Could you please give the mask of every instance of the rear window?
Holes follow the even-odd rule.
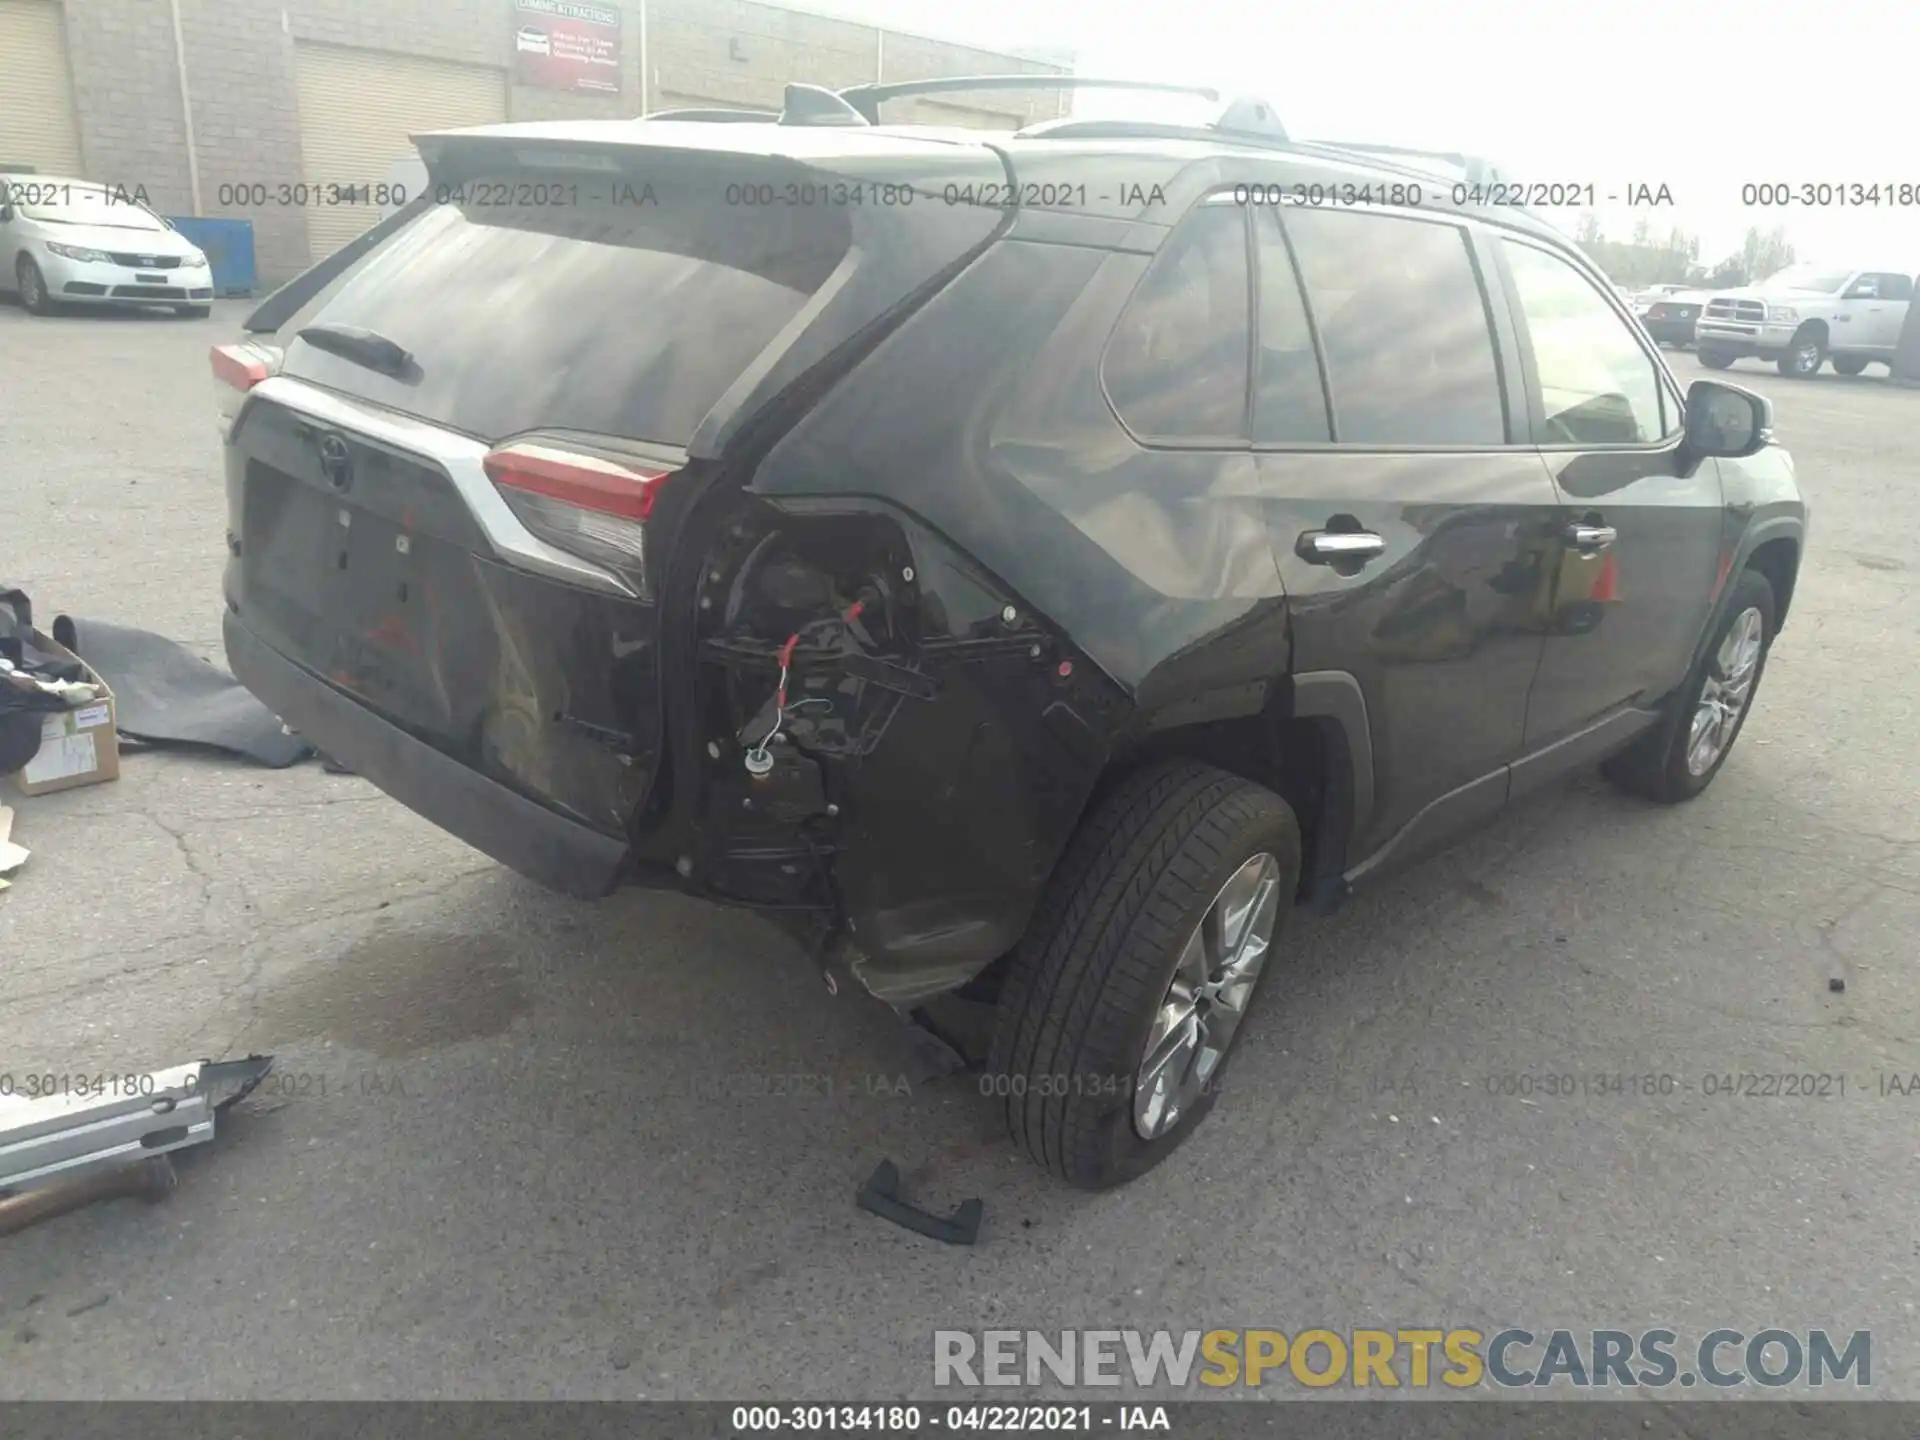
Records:
[[[819,290],[848,251],[848,218],[830,206],[748,210],[726,205],[719,185],[688,186],[520,173],[438,189],[424,214],[359,263],[322,306],[298,322],[359,327],[388,338],[413,353],[416,373],[394,379],[290,338],[286,372],[489,441],[534,429],[569,429],[684,446],[709,411]]]

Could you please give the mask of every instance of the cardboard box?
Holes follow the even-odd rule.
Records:
[[[119,749],[113,694],[91,667],[42,632],[29,630],[30,641],[37,649],[81,665],[89,682],[101,685],[101,693],[95,700],[79,708],[43,713],[41,746],[34,758],[13,777],[18,790],[27,796],[41,795],[119,778]]]

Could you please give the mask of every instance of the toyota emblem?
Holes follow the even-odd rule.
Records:
[[[353,467],[351,451],[345,439],[337,433],[330,433],[321,437],[318,446],[319,457],[322,471],[330,485],[338,491],[345,491],[351,486]]]

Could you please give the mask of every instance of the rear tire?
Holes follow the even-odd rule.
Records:
[[[1747,569],[1738,575],[1729,604],[1704,655],[1676,696],[1674,710],[1629,749],[1603,763],[1602,772],[1619,787],[1661,803],[1678,803],[1703,793],[1725,763],[1751,710],[1776,630],[1776,602],[1771,583],[1758,571]],[[1730,647],[1730,638],[1747,615],[1758,612],[1758,648],[1737,714],[1720,737],[1708,764],[1695,765],[1700,733],[1696,726],[1710,682],[1718,689],[1727,676]]]
[[[1868,359],[1855,356],[1835,356],[1831,362],[1835,371],[1842,376],[1857,376],[1863,373],[1869,363]]]
[[[1708,345],[1700,345],[1696,352],[1696,357],[1701,365],[1707,368],[1722,370],[1730,367],[1736,357],[1733,353]]]
[[[1192,760],[1156,764],[1126,779],[1090,812],[1070,843],[1010,963],[997,1011],[986,1079],[1002,1099],[1009,1133],[1038,1163],[1077,1188],[1100,1191],[1136,1178],[1165,1159],[1206,1118],[1262,981],[1278,961],[1276,950],[1299,885],[1301,845],[1297,820],[1285,800],[1252,782]],[[1150,1108],[1154,1096],[1138,1087],[1151,1036],[1182,993],[1174,983],[1198,954],[1203,921],[1236,913],[1223,891],[1245,877],[1263,900],[1242,905],[1247,934],[1259,929],[1261,913],[1273,916],[1246,992],[1230,1001],[1226,993],[1206,995],[1188,1019],[1156,1041],[1157,1053],[1183,1030],[1231,1020],[1214,1059],[1197,1059],[1180,1072],[1200,1088],[1177,1105],[1163,1107],[1148,1139],[1136,1117],[1136,1096]],[[1264,909],[1269,884],[1278,892],[1272,909]]]

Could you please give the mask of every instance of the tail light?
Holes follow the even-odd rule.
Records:
[[[576,556],[604,565],[629,582],[643,599],[650,598],[645,560],[645,528],[659,487],[672,472],[642,468],[602,457],[545,445],[524,442],[492,451],[483,458],[483,469],[517,516],[536,536]]]
[[[248,391],[278,371],[283,353],[276,347],[247,342],[213,346],[208,354],[213,376],[221,382],[218,398],[221,432],[225,434],[229,431]]]

